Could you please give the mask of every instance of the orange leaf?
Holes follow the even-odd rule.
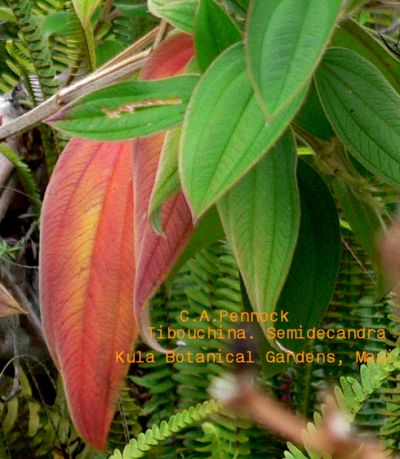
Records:
[[[136,255],[135,306],[135,312],[143,338],[154,348],[161,350],[154,339],[150,338],[148,331],[149,322],[148,313],[148,302],[170,272],[194,230],[191,213],[183,193],[180,192],[166,201],[162,210],[162,223],[164,232],[162,236],[156,233],[151,226],[148,213],[151,195],[155,180],[165,134],[161,133],[149,137],[137,139],[133,143],[135,214]],[[180,33],[169,38],[160,44],[143,69],[140,75],[142,79],[150,80],[174,76],[183,73],[194,53],[192,38],[188,35]]]
[[[127,370],[127,364],[117,363],[116,353],[130,350],[137,335],[132,308],[133,301],[134,261],[132,165],[132,142],[101,143],[77,139],[72,139],[58,161],[45,195],[41,220],[40,287],[41,307],[44,330],[50,351],[58,366],[62,376],[71,416],[79,432],[87,442],[99,449],[104,449],[114,412],[117,396]]]
[[[171,269],[193,230],[191,215],[182,192],[171,198],[164,206],[162,215],[165,231],[165,238],[153,232],[148,219],[148,207],[158,165],[164,134],[159,135],[122,143],[100,143],[77,139],[71,141],[59,159],[47,190],[43,205],[41,227],[40,291],[43,325],[50,351],[61,373],[72,418],[79,432],[87,442],[99,449],[104,449],[115,408],[115,403],[128,366],[117,362],[117,353],[129,351],[137,335],[135,328],[133,306],[134,298],[139,317],[143,306],[150,298]],[[162,78],[182,73],[193,54],[192,40],[189,35],[178,34],[162,43],[152,55],[141,75],[144,79]],[[136,182],[132,187],[132,176]]]

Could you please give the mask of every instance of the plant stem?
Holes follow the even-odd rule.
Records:
[[[63,88],[50,98],[24,115],[0,127],[0,140],[5,139],[10,136],[23,132],[33,127],[45,119],[54,114],[61,108],[68,103],[80,97],[118,81],[126,77],[135,71],[141,69],[147,60],[150,50],[146,50],[109,68],[108,67],[94,73],[67,88]]]

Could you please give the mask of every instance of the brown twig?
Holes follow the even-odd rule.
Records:
[[[155,28],[147,34],[107,63],[85,78],[69,86],[58,91],[55,95],[25,114],[12,121],[0,126],[0,141],[14,135],[28,130],[55,113],[66,104],[82,96],[121,80],[132,74],[134,72],[141,69],[145,63],[153,47],[153,46],[145,50],[142,49],[152,44],[160,32],[160,26]]]
[[[168,24],[165,20],[161,20],[159,25],[157,34],[155,37],[152,48],[155,49],[161,42],[165,36],[168,30]]]
[[[4,125],[0,126],[0,140],[4,139],[30,129],[45,119],[56,113],[66,104],[82,96],[121,80],[131,74],[135,71],[141,69],[147,60],[150,50],[146,50],[112,66],[100,70],[70,86],[60,90],[53,96],[35,108],[11,122]]]
[[[29,321],[34,329],[37,335],[40,339],[44,340],[42,324],[40,319],[34,307],[26,296],[23,290],[19,287],[12,274],[3,266],[0,275],[1,279],[6,281],[7,285],[12,293],[26,312],[28,313],[27,317]]]
[[[107,62],[101,67],[94,72],[95,73],[99,72],[105,69],[112,67],[118,63],[122,62],[131,56],[142,50],[150,45],[152,48],[152,44],[159,31],[159,27],[157,26],[130,46],[124,50],[112,59]]]
[[[324,406],[322,423],[317,429],[307,429],[307,421],[294,413],[280,403],[264,393],[260,388],[253,384],[253,377],[251,372],[240,372],[228,378],[220,379],[212,389],[212,395],[235,414],[249,418],[256,423],[270,431],[274,431],[284,438],[292,442],[323,455],[328,454],[337,459],[389,459],[380,448],[377,442],[359,438],[352,433],[351,427],[345,416],[338,407],[333,397],[327,397]]]

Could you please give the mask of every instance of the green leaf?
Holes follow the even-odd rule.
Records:
[[[76,12],[80,20],[83,27],[87,26],[90,22],[90,20],[94,12],[97,7],[101,2],[101,0],[72,0],[73,5]]]
[[[193,25],[199,1],[197,0],[148,0],[148,6],[149,10],[152,14],[165,20],[183,31],[190,33],[193,31]]]
[[[204,71],[210,64],[220,53],[233,44],[241,41],[241,33],[229,16],[212,0],[200,0],[200,2],[195,21],[194,29],[195,33],[195,44],[197,60],[201,71]]]
[[[91,18],[94,12],[97,7],[101,2],[101,0],[72,0],[73,5],[76,13],[82,26],[83,33],[85,37],[87,45],[87,49],[90,62],[90,66],[92,71],[96,69],[96,47],[93,28],[91,22]]]
[[[300,203],[296,175],[297,154],[293,135],[290,130],[281,139],[273,149],[224,197],[217,204],[226,236],[235,256],[252,306],[255,311],[264,312],[274,311],[290,267],[297,240],[300,220]]]
[[[314,84],[311,84],[309,92],[303,105],[294,119],[293,124],[299,127],[303,130],[322,140],[329,140],[335,136],[335,134],[321,106]]]
[[[340,23],[332,39],[332,44],[338,47],[348,48],[356,52],[371,62],[386,78],[399,93],[400,91],[400,61],[392,55],[382,41],[378,39],[366,28],[362,26],[352,19],[348,19]]]
[[[385,226],[376,209],[364,199],[366,195],[358,196],[350,186],[339,177],[336,177],[332,184],[334,192],[338,199],[346,220],[371,261],[375,266],[378,278],[379,289],[382,289],[385,283],[384,278],[379,272],[380,262],[380,253],[377,246],[378,240]]]
[[[67,36],[69,28],[68,27],[68,11],[58,11],[50,14],[46,17],[42,25],[41,30],[43,36],[47,38],[50,35],[55,34],[59,34],[63,36]]]
[[[349,12],[353,10],[362,7],[360,6],[368,1],[366,0],[345,0],[345,4],[344,4],[346,12]]]
[[[301,217],[300,230],[296,248],[291,267],[277,307],[278,315],[281,311],[288,312],[288,322],[279,322],[276,328],[280,329],[297,328],[302,325],[304,333],[310,328],[319,326],[325,314],[335,287],[339,266],[341,250],[341,245],[339,221],[335,203],[324,181],[305,161],[299,160],[297,173],[301,202]],[[278,341],[285,347],[294,351],[298,351],[304,348],[307,343],[307,340],[283,339]]]
[[[133,81],[120,83],[98,91],[81,98],[69,105],[47,120],[49,124],[70,134],[79,137],[102,141],[131,139],[174,127],[182,121],[189,98],[199,77],[191,75],[152,81]]]
[[[161,208],[164,201],[178,192],[180,188],[180,184],[178,168],[178,163],[179,143],[181,135],[181,128],[177,128],[168,132],[166,136],[161,154],[154,186],[150,200],[149,209],[150,219],[154,230],[160,234],[163,233],[161,222]]]
[[[142,4],[126,4],[117,2],[115,5],[116,10],[125,16],[131,18],[144,17],[148,15],[148,8],[146,3]]]
[[[257,93],[260,97],[267,116],[270,116],[287,106],[299,93],[310,79],[322,55],[334,29],[341,6],[341,0],[331,0],[327,1],[315,0],[254,0],[250,7],[247,35],[248,39],[247,48],[250,73]]]
[[[223,4],[225,8],[233,14],[239,16],[245,15],[247,11],[249,6],[250,0],[219,0],[219,2]]]
[[[103,41],[96,46],[96,63],[99,68],[101,66],[114,57],[124,49],[124,47],[122,43],[113,39],[108,39]]]
[[[181,144],[180,165],[181,181],[188,200],[195,215],[200,215],[233,186],[268,150],[276,141],[284,131],[302,103],[305,94],[300,94],[288,108],[272,119],[270,123],[266,123],[265,119],[246,72],[244,49],[243,44],[237,44],[224,51],[220,57],[212,63],[195,89],[185,117]]]
[[[6,7],[0,7],[0,20],[14,23],[16,22],[16,19],[11,9]]]
[[[331,48],[326,54],[316,76],[317,89],[320,97],[321,103],[334,129],[350,152],[364,167],[395,187],[400,187],[400,120],[399,115],[400,97],[393,88],[371,63],[353,51],[342,48]]]

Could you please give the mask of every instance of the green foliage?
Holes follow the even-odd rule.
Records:
[[[149,210],[150,217],[153,227],[158,233],[162,234],[161,213],[162,205],[164,201],[178,192],[180,188],[180,185],[178,169],[178,163],[179,145],[181,134],[181,128],[176,128],[169,131],[166,136],[161,154],[156,180],[153,188]]]
[[[208,250],[203,250],[188,262],[164,295],[159,294],[152,302],[152,322],[155,328],[166,324],[175,329],[182,329],[186,331],[203,330],[206,334],[211,325],[215,338],[210,340],[198,339],[187,340],[185,350],[195,353],[216,352],[230,343],[226,336],[232,326],[228,321],[212,326],[213,320],[218,318],[216,309],[223,308],[233,312],[238,312],[242,310],[239,275],[236,265],[228,247],[224,243],[213,244]],[[148,416],[148,427],[175,413],[175,409],[185,409],[208,398],[208,386],[213,377],[221,374],[227,366],[213,363],[196,364],[182,363],[166,364],[161,355],[156,352],[156,364],[140,364],[144,374],[133,378],[134,382],[143,387],[151,397],[144,405],[144,411]],[[232,451],[232,458],[235,454],[246,455],[250,447],[247,435],[249,424],[222,413],[211,418],[219,439],[226,447],[226,451]],[[204,434],[200,427],[189,429],[184,436],[176,436],[173,443],[166,443],[157,449],[158,457],[175,458],[181,454],[194,458],[207,457],[207,438],[211,438]],[[182,309],[189,309],[191,314],[201,314],[204,310],[209,316],[211,323],[200,323],[195,326],[191,321],[183,321],[177,320]],[[161,345],[169,347],[176,347],[175,341],[162,340]],[[226,338],[217,338],[221,334]]]
[[[365,253],[348,230],[342,230],[342,236],[344,243],[338,280],[334,295],[329,309],[322,325],[324,329],[351,328],[356,328],[384,329],[388,331],[397,325],[391,320],[391,307],[386,299],[375,300],[376,282],[371,264]],[[394,344],[390,339],[390,331],[387,341],[374,339],[326,340],[310,343],[307,350],[313,352],[334,352],[341,362],[341,366],[315,363],[305,366],[296,366],[293,370],[293,382],[292,393],[294,405],[298,411],[309,419],[315,410],[319,409],[318,394],[329,384],[339,383],[339,378],[349,376],[356,378],[359,372],[358,365],[355,360],[355,351],[363,351],[377,353],[393,348]],[[389,380],[381,388],[372,394],[354,420],[354,425],[363,430],[373,431],[377,436],[385,421],[386,417],[385,412],[386,387],[390,394]],[[396,372],[392,378],[397,379]]]
[[[4,155],[14,166],[18,172],[19,176],[24,187],[26,193],[32,202],[32,206],[34,213],[38,216],[40,212],[41,201],[37,185],[30,169],[28,165],[22,161],[14,151],[9,147],[5,144],[0,144],[0,153]]]
[[[380,254],[377,245],[377,239],[382,230],[384,230],[385,225],[382,214],[382,208],[372,195],[372,193],[366,188],[359,192],[356,187],[353,187],[340,178],[338,178],[332,182],[333,188],[342,208],[346,220],[350,225],[364,249],[368,254],[370,260],[375,263],[375,267],[378,267]]]
[[[300,222],[300,200],[296,177],[297,157],[293,133],[288,131],[267,156],[263,159],[223,198],[219,201],[218,205],[226,236],[232,248],[243,278],[249,298],[255,310],[269,313],[275,309],[291,264],[297,241]],[[258,253],[257,258],[252,255]],[[247,203],[244,208],[243,201]],[[279,190],[278,196],[275,190]]]
[[[233,186],[264,154],[277,140],[301,104],[304,94],[296,98],[291,105],[266,124],[261,110],[246,72],[244,46],[237,43],[221,54],[208,69],[200,81],[194,92],[184,121],[181,148],[180,167],[182,186],[186,193],[193,212],[199,216]],[[209,152],[208,156],[201,153],[205,151]],[[224,113],[229,113],[229,117],[224,117]],[[226,85],[227,80],[230,84]]]
[[[302,90],[310,80],[313,72],[317,66],[332,33],[341,7],[341,0],[332,0],[327,3],[322,3],[317,0],[310,0],[298,2],[291,0],[254,0],[249,14],[247,28],[247,47],[248,59],[250,64],[249,68],[256,92],[265,111],[267,120],[290,104]]]
[[[339,406],[344,412],[349,414],[354,418],[356,414],[360,411],[363,405],[376,390],[380,389],[383,383],[389,376],[392,373],[399,370],[399,350],[395,349],[389,353],[383,351],[376,356],[376,361],[372,361],[366,365],[361,365],[360,370],[360,380],[358,381],[349,376],[340,378],[340,387],[335,387],[335,396]]]
[[[178,316],[184,308],[199,316],[203,310],[214,320],[218,308],[240,313],[243,309],[289,311],[291,323],[278,328],[295,327],[351,328],[386,329],[387,340],[317,340],[313,342],[279,341],[286,349],[335,354],[340,365],[264,365],[262,351],[253,369],[257,381],[305,417],[321,422],[319,391],[334,383],[337,402],[359,430],[372,430],[390,454],[400,453],[399,307],[392,296],[384,297],[376,237],[392,221],[382,181],[398,190],[400,181],[400,135],[399,120],[400,62],[375,31],[391,25],[390,13],[361,8],[363,1],[277,0],[163,0],[106,2],[98,0],[9,0],[0,2],[1,35],[0,40],[0,91],[7,92],[22,82],[28,95],[22,104],[29,109],[108,61],[163,20],[175,28],[194,35],[195,55],[190,68],[199,74],[148,82],[131,79],[85,96],[57,113],[50,122],[63,133],[104,141],[131,139],[174,128],[167,133],[149,210],[154,228],[162,235],[161,212],[164,201],[182,188],[199,227],[171,276],[152,301],[152,324],[173,329],[215,331],[215,338],[186,340],[184,349],[196,353],[225,351],[233,345],[226,333],[233,325],[225,320],[219,332],[214,322],[192,324]],[[225,412],[207,396],[211,379],[233,369],[229,364],[167,364],[157,352],[156,363],[132,366],[111,430],[108,448],[118,448],[111,458],[157,457],[164,459],[309,457],[291,444],[288,452],[278,439]],[[31,451],[34,457],[49,457],[57,449],[78,459],[105,457],[82,443],[69,420],[61,385],[54,388],[56,399],[52,404],[37,396],[32,377],[21,370],[19,378],[4,377],[7,390],[18,380],[22,389],[0,404],[0,456],[11,457]],[[2,143],[0,150],[14,165],[36,216],[40,211],[40,192],[28,164]],[[49,173],[57,158],[55,145],[61,143],[52,131],[42,125],[40,131]],[[354,358],[355,351],[382,352],[392,350],[393,361],[358,366]],[[2,240],[0,255],[14,263],[21,248]],[[165,339],[160,343],[168,348],[183,347],[183,343]],[[306,144],[308,154],[300,161],[296,157]],[[251,304],[245,305],[242,278]],[[216,210],[222,215],[223,231]],[[261,350],[268,346],[262,337]]]
[[[301,217],[299,235],[292,263],[283,289],[280,296],[277,311],[288,312],[291,321],[287,323],[279,323],[276,328],[285,329],[301,326],[306,330],[320,325],[325,315],[334,291],[339,269],[341,247],[339,221],[334,201],[327,186],[318,174],[305,161],[299,160],[297,171],[301,202]],[[304,341],[292,339],[281,339],[281,344],[294,352],[303,349],[305,345]],[[314,199],[317,194],[319,199]],[[310,247],[315,248],[311,252]]]
[[[192,91],[198,79],[197,77],[188,75],[155,81],[139,81],[120,83],[93,93],[80,99],[49,120],[51,124],[69,134],[85,138],[97,140],[114,140],[128,139],[139,136],[144,136],[173,127],[181,122]]]
[[[338,404],[346,417],[352,421],[375,391],[379,390],[392,373],[398,372],[400,367],[399,354],[399,350],[397,349],[389,353],[382,351],[377,358],[377,360],[371,362],[366,365],[361,365],[359,378],[358,380],[349,376],[340,378],[340,385],[335,387],[335,397]],[[299,449],[289,444],[289,451],[285,452],[285,459],[307,459],[308,456],[304,455]],[[322,418],[320,413],[315,413],[314,417],[316,426],[320,425]],[[310,457],[317,459],[319,456],[314,453],[310,453]],[[324,414],[324,405],[320,411]]]
[[[66,29],[65,33],[59,34],[62,38],[58,38],[59,46],[64,53],[66,62],[68,65],[68,70],[71,74],[70,78],[87,73],[91,70],[94,70],[96,66],[95,61],[93,38],[91,31],[87,34],[75,10],[74,9],[71,1],[67,1],[63,21],[65,23]],[[92,42],[88,42],[88,36],[91,41]]]
[[[158,22],[156,18],[148,14],[147,5],[145,1],[141,0],[127,1],[129,0],[114,0],[114,6],[113,13],[115,17],[112,20],[111,27],[106,36],[107,36],[119,43],[124,47],[128,46],[138,39],[153,26],[157,25]]]
[[[169,22],[178,28],[186,32],[192,32],[195,15],[198,5],[198,0],[175,0],[172,2],[168,0],[149,0],[148,3],[149,9],[151,13],[159,17],[164,18]]]
[[[142,430],[141,426],[139,422],[139,418],[142,414],[142,408],[139,401],[136,399],[132,385],[131,386],[128,380],[120,393],[117,407],[117,411],[110,429],[110,434],[108,444],[110,449],[120,448],[126,444],[132,437],[136,437]]]
[[[205,71],[214,59],[223,51],[230,46],[240,41],[242,37],[236,25],[222,9],[212,0],[200,0],[195,22],[195,26],[194,35],[198,65],[201,71]]]
[[[380,437],[388,452],[394,455],[400,451],[400,431],[399,427],[400,423],[400,373],[398,372],[390,375],[385,385],[382,389],[381,399],[384,406],[380,409],[384,419],[380,426]],[[388,329],[389,335],[388,344],[392,347],[400,348],[400,326],[399,305],[397,300],[394,296],[390,296],[388,303],[388,316],[389,322]]]
[[[32,457],[46,458],[55,446],[71,454],[79,450],[80,445],[76,433],[72,427],[68,415],[62,388],[60,383],[53,388],[57,390],[57,396],[55,402],[50,406],[46,404],[44,400],[33,396],[33,390],[40,390],[36,378],[32,372],[31,365],[26,362],[29,373],[26,374],[22,367],[17,364],[15,368],[16,373],[14,379],[8,377],[2,380],[3,387],[7,386],[12,395],[8,400],[0,403],[1,434],[0,443],[0,457],[9,458],[19,457],[19,455],[25,455],[29,448]],[[20,386],[20,390],[15,391],[15,383]],[[31,376],[31,381],[27,374]]]
[[[159,426],[155,425],[144,433],[140,434],[138,438],[131,441],[124,449],[122,453],[116,450],[110,459],[130,459],[144,457],[149,450],[160,442],[174,435],[178,432],[204,419],[210,415],[218,411],[220,408],[216,402],[212,401],[207,401],[180,412],[170,417],[168,421],[163,421]]]
[[[44,41],[37,23],[31,12],[31,2],[28,0],[8,0],[9,5],[16,19],[18,25],[23,37],[23,40],[30,54],[32,64],[39,79],[40,85],[44,99],[52,96],[58,88],[59,84],[55,78],[55,71],[52,64],[50,51],[45,41]]]
[[[339,25],[332,39],[332,45],[352,50],[365,58],[375,66],[380,72],[392,85],[398,92],[400,88],[400,62],[393,54],[388,53],[382,40],[369,29],[365,28],[354,20],[350,18],[342,21]]]
[[[396,153],[400,140],[400,128],[394,115],[397,111],[400,97],[373,65],[353,51],[339,48],[333,48],[326,53],[321,67],[317,73],[316,83],[322,104],[330,121],[336,132],[354,157],[369,170],[394,187],[398,187],[400,182],[400,159]],[[370,101],[380,101],[375,105]],[[369,129],[371,125],[375,126],[373,130]]]

